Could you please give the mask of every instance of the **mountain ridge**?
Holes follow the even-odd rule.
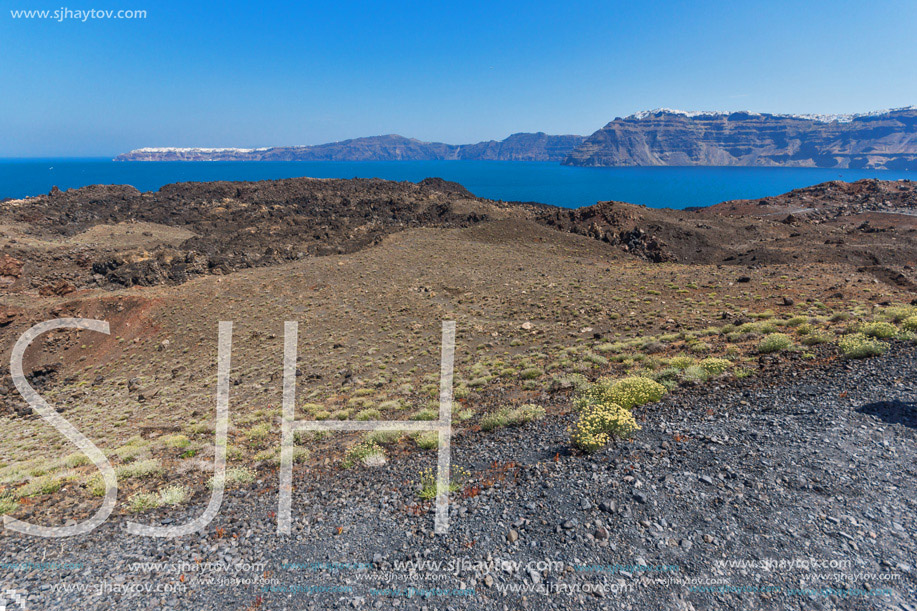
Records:
[[[394,134],[357,138],[317,145],[255,148],[198,148],[162,147],[136,149],[116,157],[114,161],[390,161],[413,160],[483,160],[506,161],[562,161],[575,146],[586,139],[583,135],[550,135],[543,132],[529,133],[521,132],[512,134],[503,140],[490,140],[472,144],[456,145],[437,142],[427,142]]]
[[[597,167],[614,166],[769,166],[908,170],[917,169],[917,107],[904,108],[853,115],[780,115],[742,111],[728,113],[675,111],[668,109],[646,111],[611,121],[580,144],[563,161],[564,165]]]

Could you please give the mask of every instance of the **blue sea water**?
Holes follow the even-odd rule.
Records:
[[[851,181],[866,178],[917,180],[917,172],[799,168],[692,167],[581,168],[538,162],[437,161],[360,162],[116,162],[106,159],[0,159],[0,198],[19,198],[48,192],[54,186],[65,189],[95,184],[129,184],[143,191],[155,190],[168,183],[188,181],[241,180],[249,181],[304,176],[323,178],[377,177],[392,180],[418,181],[429,176],[459,182],[478,196],[500,200],[534,201],[568,207],[580,207],[607,200],[624,201],[654,207],[684,208],[690,206],[705,206],[732,199],[764,197],[831,180]]]

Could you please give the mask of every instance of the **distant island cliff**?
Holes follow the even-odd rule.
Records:
[[[118,161],[383,161],[454,160],[537,161],[561,163],[572,166],[765,166],[917,170],[917,106],[855,115],[801,115],[736,112],[689,112],[665,109],[640,112],[614,120],[590,136],[517,133],[503,139],[460,145],[423,141],[396,135],[366,137],[319,145],[254,148],[140,148],[114,158]]]
[[[231,148],[142,148],[117,156],[115,161],[392,161],[415,160],[485,160],[508,161],[542,161],[561,162],[586,137],[577,135],[551,135],[540,133],[516,133],[500,141],[487,141],[474,144],[458,145],[422,141],[397,135],[387,135],[354,139],[320,145],[259,148],[253,149]]]
[[[575,166],[770,166],[917,170],[917,107],[857,115],[779,115],[744,112],[725,113],[713,112],[688,112],[665,109],[637,113],[628,117],[615,119],[589,137],[572,151],[562,163]]]

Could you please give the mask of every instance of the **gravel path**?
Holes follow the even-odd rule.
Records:
[[[401,455],[382,467],[310,472],[296,481],[292,536],[276,536],[277,478],[268,472],[250,489],[230,492],[207,534],[168,541],[126,536],[122,520],[112,519],[89,536],[56,541],[3,533],[0,584],[27,594],[27,609],[493,609],[917,609],[917,406],[917,348],[899,345],[879,359],[835,364],[827,368],[680,391],[640,411],[642,429],[630,443],[619,443],[591,457],[571,455],[566,442],[570,416],[553,416],[522,427],[459,436],[454,443],[453,464],[473,472],[469,484],[453,503],[450,533],[434,537],[432,508],[417,503],[412,482],[435,461],[435,452]],[[202,508],[144,513],[143,520],[183,522]],[[544,398],[547,407],[570,399],[557,395]]]

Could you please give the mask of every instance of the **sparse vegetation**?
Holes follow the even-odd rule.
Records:
[[[841,337],[838,343],[838,347],[844,356],[851,359],[857,359],[878,356],[884,353],[887,348],[887,344],[879,340],[867,336],[861,333],[853,333]]]
[[[784,333],[769,333],[758,345],[757,351],[762,354],[769,354],[782,351],[790,348],[793,344],[792,338]]]
[[[543,418],[545,414],[544,408],[536,405],[527,404],[518,407],[510,408],[503,408],[495,412],[488,414],[481,419],[480,425],[482,430],[489,431],[508,426],[517,426],[529,422]]]

